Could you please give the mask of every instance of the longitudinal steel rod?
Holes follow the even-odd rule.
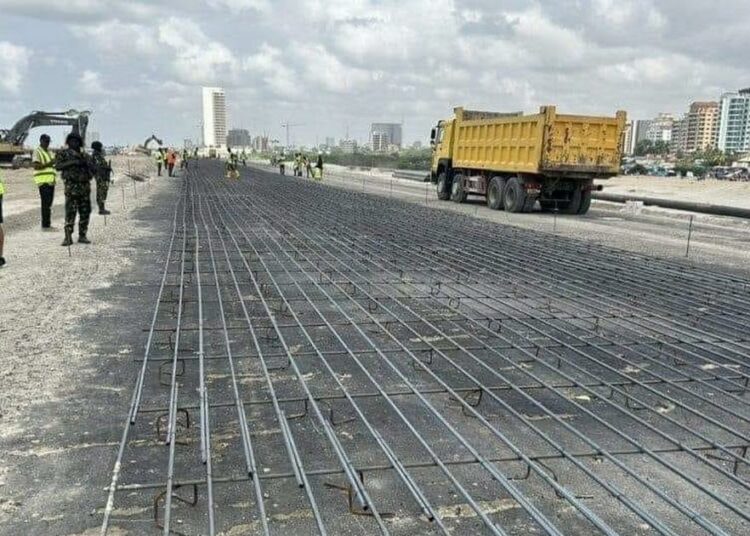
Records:
[[[198,322],[199,328],[198,339],[199,390],[201,425],[201,458],[206,470],[208,519],[208,528],[209,536],[215,536],[215,515],[213,485],[213,472],[211,450],[211,440],[210,411],[208,401],[208,392],[205,379],[204,346],[204,331],[203,288],[201,280],[200,263],[200,251],[201,247],[199,230],[196,215],[196,200],[194,196],[191,200],[191,211],[193,223],[195,245],[193,263],[195,268],[198,304]]]
[[[143,384],[147,369],[154,336],[154,331],[167,278],[168,270],[172,257],[172,251],[177,233],[177,216],[179,212],[180,203],[176,203],[174,211],[171,234],[162,276],[152,317],[149,332],[145,346],[142,365],[136,381],[126,421],[119,444],[108,493],[108,497],[104,510],[100,536],[106,536],[109,529],[109,524],[115,501],[115,494],[117,490],[121,474],[123,459],[132,426],[135,422],[142,393]],[[182,203],[183,213],[187,208]]]
[[[487,462],[481,455],[440,413],[424,396],[419,393],[414,386],[392,362],[384,353],[378,352],[380,356],[405,384],[409,386],[422,402],[446,427],[482,464],[514,499],[550,534],[560,533],[557,528],[510,482],[506,476],[499,472],[495,466]],[[575,497],[571,492],[553,481],[546,472],[533,462],[486,420],[480,414],[475,415],[494,432],[544,479],[550,483],[588,519],[604,532],[610,534],[616,533],[595,514],[579,501]],[[320,285],[316,283],[314,278],[309,278],[329,300],[371,346],[377,350],[377,346],[372,340]],[[479,510],[479,514],[491,530],[498,527],[487,518],[485,514]],[[244,237],[252,248],[252,242],[242,228],[237,229]],[[461,401],[464,400],[445,384],[444,386]],[[372,319],[376,324],[380,325],[379,321]],[[472,410],[471,406],[467,405],[468,410]],[[377,382],[373,380],[374,385],[378,386]],[[361,367],[361,362],[356,361]]]
[[[278,327],[274,314],[270,308],[254,274],[243,255],[242,260],[249,275],[258,297],[271,323],[273,324],[276,336],[287,355],[287,359],[307,397],[310,405],[320,423],[323,427],[330,442],[354,491],[354,496],[362,508],[371,511],[383,534],[389,533],[378,511],[374,505],[367,491],[358,478],[348,455],[330,426],[326,426],[328,422],[321,411],[318,403],[313,396],[301,372],[282,332]],[[234,244],[238,251],[242,251],[234,235],[225,225],[224,231]],[[284,418],[284,425],[288,427],[288,424]]]
[[[244,453],[247,474],[252,479],[262,528],[264,535],[269,535],[269,530],[262,488],[258,476],[256,458],[250,436],[245,410],[245,406],[240,395],[239,390],[231,345],[227,328],[227,321],[218,274],[211,235],[211,228],[206,221],[201,200],[199,198],[199,211],[202,223],[205,230],[217,296],[217,302],[223,330],[223,339],[228,366],[230,371],[233,397],[237,413]],[[219,229],[213,228],[216,233]]]
[[[662,522],[655,518],[634,501],[627,497],[624,493],[586,469],[580,462],[571,456],[562,448],[534,425],[529,426],[554,446],[567,458],[587,473],[591,477],[598,481],[611,493],[622,502],[663,534],[675,534]],[[402,349],[408,354],[415,364],[419,366],[445,388],[470,412],[513,449],[512,444],[505,439],[501,432],[487,421],[483,416],[467,403],[440,378],[436,375],[415,355],[410,351],[387,329],[364,308],[357,302],[353,302],[361,309],[363,313],[369,315],[376,324],[398,344],[402,345]],[[592,513],[576,499],[574,495],[551,479],[544,469],[533,463],[527,458],[523,452],[517,451],[519,455],[541,478],[545,480],[567,499],[586,517],[606,533],[615,532],[596,515]],[[339,288],[343,293],[343,288],[328,274],[321,271],[334,287]],[[511,407],[498,398],[499,402],[518,417],[527,421]],[[359,331],[364,338],[374,345],[369,337],[357,327],[356,322],[352,321],[353,326]],[[410,384],[400,371],[390,363],[396,373],[400,375],[405,383]],[[331,267],[332,272],[338,271],[332,264],[322,261]],[[481,387],[481,383],[475,378],[471,378],[473,382]],[[602,449],[597,445],[593,445],[600,453]],[[418,332],[411,330],[415,335],[419,336]],[[305,255],[301,254],[302,258],[307,259]],[[380,356],[390,362],[387,357]],[[557,417],[544,408],[552,416]],[[361,286],[357,289],[362,291]]]
[[[519,534],[519,527],[558,536],[570,533],[631,534],[644,524],[656,534],[740,534],[750,518],[742,498],[750,491],[750,364],[749,360],[750,283],[738,276],[696,269],[681,261],[657,260],[558,236],[479,221],[460,214],[255,171],[252,180],[226,181],[214,161],[198,162],[184,179],[174,211],[169,249],[160,284],[148,285],[158,295],[136,381],[105,508],[101,536],[105,536],[120,493],[135,502],[149,490],[159,490],[157,510],[163,499],[165,535],[177,529],[216,535],[251,515],[253,530],[266,535],[284,530],[339,534],[355,525],[362,533],[403,533],[405,525],[380,514],[397,504],[417,517],[429,532]],[[165,461],[139,457],[146,426],[133,426],[167,412]],[[323,490],[322,479],[344,479],[351,515],[368,509],[370,517],[343,518],[339,492]],[[190,513],[177,528],[177,491],[184,485],[200,490]],[[199,441],[182,446],[182,415],[199,411]],[[289,524],[274,515],[301,502],[308,513]],[[237,438],[212,457],[219,430]],[[226,499],[238,491],[251,494],[243,511]],[[158,380],[169,386],[168,399],[146,379],[158,370]],[[491,508],[495,500],[514,503],[508,513]],[[456,518],[448,512],[455,507],[467,513]],[[341,410],[348,418],[333,420]]]

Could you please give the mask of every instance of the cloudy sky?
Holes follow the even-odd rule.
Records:
[[[540,104],[552,103],[569,112],[610,114],[621,108],[637,119],[664,111],[682,113],[691,100],[717,99],[720,92],[750,86],[750,0],[94,0],[0,0],[0,127],[8,127],[31,110],[93,109],[92,126],[109,144],[141,141],[153,132],[178,145],[185,138],[199,139],[200,85],[221,85],[227,89],[231,125],[283,139],[282,121],[302,124],[293,131],[293,142],[311,144],[328,136],[343,137],[348,127],[352,136],[364,141],[371,121],[405,121],[405,141],[426,140],[431,125],[458,105],[482,109],[535,111]]]

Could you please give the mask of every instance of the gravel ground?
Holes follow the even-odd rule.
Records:
[[[750,208],[750,182],[736,182],[711,179],[701,180],[689,178],[640,176],[621,176],[601,182],[607,193],[635,195],[691,202],[706,203],[725,206]]]
[[[0,383],[3,387],[0,391],[0,534],[5,534],[2,525],[17,514],[22,515],[29,499],[30,489],[19,489],[17,482],[26,480],[31,484],[31,476],[18,473],[30,470],[18,461],[51,453],[61,446],[55,438],[43,439],[46,430],[60,427],[60,438],[68,431],[82,440],[86,434],[82,425],[66,428],[59,423],[71,416],[69,401],[82,399],[79,383],[88,379],[93,353],[92,338],[84,336],[86,318],[111,316],[112,302],[102,298],[102,293],[133,267],[133,242],[145,240],[153,236],[153,230],[142,224],[136,216],[139,208],[150,203],[153,196],[169,188],[167,180],[139,183],[135,192],[131,181],[121,176],[129,167],[136,172],[149,173],[150,165],[147,159],[114,159],[115,176],[120,177],[110,194],[112,215],[105,219],[93,214],[89,234],[93,246],[74,245],[70,250],[59,246],[62,236],[62,194],[57,192],[53,223],[59,232],[43,233],[38,228],[38,200],[28,170],[6,173],[5,225],[7,266],[0,271]],[[35,509],[36,517],[42,517],[48,502]],[[63,409],[59,416],[49,414],[55,407]],[[26,534],[55,534],[43,530]]]

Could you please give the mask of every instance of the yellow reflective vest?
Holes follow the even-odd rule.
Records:
[[[3,196],[5,191],[2,175],[0,173],[0,197],[2,197]]]
[[[55,184],[56,180],[56,171],[52,168],[47,167],[43,169],[34,171],[34,180],[37,186],[45,184]],[[41,147],[35,149],[32,161],[46,164],[52,162],[53,158],[49,152]]]

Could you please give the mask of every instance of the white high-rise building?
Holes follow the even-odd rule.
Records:
[[[726,93],[721,96],[717,145],[719,149],[723,151],[744,152],[750,150],[750,87],[733,93]]]
[[[223,88],[213,87],[202,87],[203,107],[203,145],[207,147],[213,147],[222,148],[226,146],[227,140],[227,127],[226,96]]]

